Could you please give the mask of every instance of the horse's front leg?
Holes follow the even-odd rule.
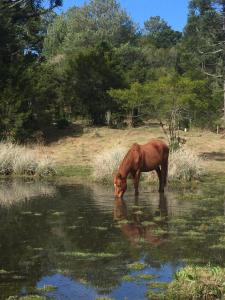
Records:
[[[138,187],[139,189],[140,174],[141,174],[140,170],[135,171],[137,172],[132,173],[134,185],[135,193],[135,195],[138,195],[139,194]]]

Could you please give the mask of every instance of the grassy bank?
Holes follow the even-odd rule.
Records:
[[[110,162],[107,166],[104,161],[104,158],[111,153],[115,152],[115,149],[120,149],[121,156],[118,161],[122,158],[123,152],[129,148],[135,142],[143,144],[153,138],[158,138],[167,141],[165,136],[160,127],[151,126],[153,127],[145,127],[126,129],[122,130],[103,127],[97,128],[88,127],[83,129],[79,134],[70,132],[70,134],[52,142],[45,147],[33,145],[28,147],[3,143],[0,144],[0,176],[10,175],[11,176],[50,176],[55,175],[58,177],[83,178],[90,179],[93,172],[93,164],[97,157],[97,165],[101,165],[106,168],[98,171],[101,176],[107,167],[110,171],[110,183],[112,173],[111,168],[115,168],[115,164]],[[193,130],[189,132],[181,132],[180,135],[187,140],[184,146],[186,153],[186,157],[194,157],[191,168],[195,167],[199,169],[199,164],[198,159],[200,159],[205,173],[220,174],[224,172],[225,168],[225,140],[222,135],[218,135],[211,132],[199,130]],[[178,170],[183,170],[183,159],[179,159],[179,165],[176,157],[174,157],[169,168],[170,176],[174,177]],[[183,174],[188,180],[193,171]],[[182,151],[180,157],[185,154]],[[176,167],[173,163],[176,162]]]
[[[151,288],[147,293],[147,296],[151,299],[164,299],[173,300],[188,299],[199,300],[204,299],[208,300],[219,299],[224,299],[225,295],[225,284],[224,286],[225,278],[225,269],[220,267],[216,267],[206,266],[202,267],[198,266],[187,266],[180,270],[175,274],[174,279],[165,289],[158,292],[154,292]]]

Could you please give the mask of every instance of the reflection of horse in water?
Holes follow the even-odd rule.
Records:
[[[168,234],[164,233],[158,236],[154,231],[160,228],[159,225],[155,224],[144,226],[141,221],[141,216],[135,211],[133,212],[132,217],[132,222],[129,222],[127,208],[126,204],[123,199],[119,198],[115,198],[114,207],[114,221],[123,221],[127,219],[128,223],[125,222],[121,224],[121,230],[124,235],[130,240],[132,244],[137,245],[141,238],[142,239],[149,244],[154,246],[158,246],[166,242]],[[166,196],[162,193],[160,193],[159,204],[159,210],[161,217],[167,217],[167,201]],[[138,210],[138,205],[134,207]]]
[[[122,197],[126,190],[127,186],[127,177],[130,173],[133,178],[135,191],[136,196],[138,193],[138,189],[141,172],[147,172],[155,170],[157,173],[159,180],[159,192],[164,192],[164,187],[166,186],[168,166],[168,161],[169,149],[167,145],[163,141],[159,140],[152,140],[146,144],[142,145],[135,143],[130,149],[124,158],[120,165],[117,173],[115,174],[114,179],[115,197]]]

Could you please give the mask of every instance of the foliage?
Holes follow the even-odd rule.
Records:
[[[178,271],[175,275],[175,279],[170,283],[166,292],[166,299],[222,299],[225,295],[225,289],[224,285],[225,275],[225,271],[223,268],[219,267],[208,266],[204,267],[192,266],[188,266]]]
[[[20,141],[35,140],[45,137],[50,127],[64,128],[77,117],[87,117],[93,125],[105,125],[107,113],[107,124],[118,127],[123,120],[131,126],[135,126],[150,118],[157,119],[161,124],[165,124],[169,129],[171,144],[177,139],[177,129],[193,125],[215,129],[216,125],[221,124],[222,111],[225,57],[223,48],[224,40],[223,24],[221,16],[225,6],[224,0],[190,0],[188,18],[183,34],[173,30],[169,24],[159,16],[150,17],[145,21],[143,29],[139,29],[117,0],[92,0],[79,7],[75,6],[63,13],[57,15],[52,9],[62,4],[62,0],[44,1],[39,0],[19,1],[3,0],[0,4],[0,30],[1,34],[0,57],[0,138]]]

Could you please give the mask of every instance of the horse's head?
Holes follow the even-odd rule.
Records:
[[[114,177],[114,183],[115,193],[115,197],[122,198],[127,188],[127,181],[125,177],[124,179],[120,173],[117,173]]]

